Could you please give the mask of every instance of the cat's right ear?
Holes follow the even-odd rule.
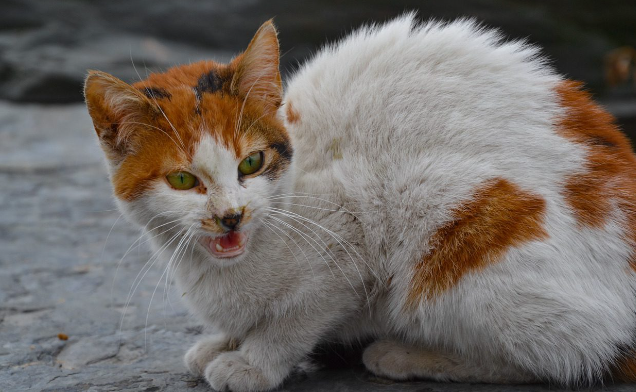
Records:
[[[122,159],[131,150],[130,137],[136,127],[140,123],[147,123],[149,114],[153,111],[154,106],[142,92],[112,75],[98,71],[89,71],[84,86],[84,93],[87,107],[102,147],[108,158],[115,161]]]

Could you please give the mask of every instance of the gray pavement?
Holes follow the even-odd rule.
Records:
[[[163,271],[159,265],[153,265],[141,281],[127,307],[126,300],[138,274],[150,256],[147,246],[136,247],[124,257],[125,252],[139,237],[139,232],[121,218],[111,199],[111,189],[87,113],[82,105],[57,106],[17,105],[0,102],[0,302],[0,391],[210,391],[204,381],[188,374],[182,363],[183,353],[202,331],[202,326],[189,316],[180,302],[180,293],[172,286],[164,293],[165,283],[159,279]],[[407,391],[411,392],[466,391],[523,392],[557,390],[543,385],[521,386],[497,386],[419,382],[397,383],[372,377],[354,360],[350,366],[333,366],[323,361],[324,369],[308,375],[296,374],[282,387],[282,391]],[[609,385],[602,390],[614,392],[635,391],[636,385]]]

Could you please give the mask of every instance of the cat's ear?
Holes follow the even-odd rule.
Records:
[[[92,118],[95,130],[100,140],[103,150],[111,160],[121,159],[131,148],[129,141],[131,135],[139,123],[147,123],[149,116],[154,110],[154,105],[142,92],[112,75],[98,71],[89,71],[84,86],[84,93],[88,111]]]
[[[251,100],[259,100],[269,109],[276,110],[282,102],[282,86],[279,68],[279,60],[280,54],[276,28],[270,19],[260,27],[244,53],[236,59],[236,70],[231,85],[232,92]]]

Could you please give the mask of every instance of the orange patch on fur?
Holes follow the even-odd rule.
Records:
[[[286,108],[286,115],[288,122],[293,124],[294,123],[298,122],[300,120],[300,116],[298,112],[294,109],[291,102],[289,102],[285,104]]]
[[[581,83],[565,81],[556,89],[562,105],[566,110],[566,115],[560,119],[557,130],[560,134],[573,142],[584,145],[587,151],[587,162],[586,171],[569,177],[565,185],[565,197],[575,214],[580,225],[590,227],[601,227],[606,223],[613,209],[617,207],[626,217],[627,240],[636,246],[636,157],[626,136],[621,133],[615,124],[612,116],[593,102],[589,94],[581,89]],[[636,269],[636,251],[631,260],[631,267]]]
[[[636,382],[636,356],[635,358],[636,352],[632,351],[628,354],[631,356],[622,358],[611,368],[610,372],[611,378],[616,381],[627,382]]]
[[[453,212],[454,219],[437,230],[430,240],[431,249],[415,267],[407,300],[407,306],[413,306],[423,299],[432,299],[457,284],[464,274],[481,269],[500,260],[510,247],[518,246],[529,241],[542,239],[548,236],[542,225],[546,202],[539,196],[521,189],[512,183],[500,177],[486,182],[477,190],[470,201],[456,208]]]

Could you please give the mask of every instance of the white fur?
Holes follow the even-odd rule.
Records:
[[[258,218],[251,224],[247,253],[234,263],[223,264],[192,243],[193,257],[180,262],[176,277],[194,314],[240,344],[236,350],[210,348],[197,359],[198,346],[189,353],[187,362],[193,371],[203,373],[214,388],[241,391],[267,390],[276,387],[319,341],[326,339],[354,340],[371,336],[442,351],[467,363],[461,367],[477,373],[489,361],[511,365],[498,375],[452,373],[428,375],[437,379],[526,381],[532,379],[570,383],[598,379],[618,353],[618,347],[632,345],[636,314],[636,280],[627,262],[632,248],[624,241],[620,214],[600,229],[580,228],[562,195],[565,176],[583,171],[585,150],[557,135],[554,123],[562,113],[554,89],[561,79],[537,57],[537,50],[519,42],[502,42],[497,33],[477,27],[472,21],[415,25],[411,14],[379,27],[364,28],[320,52],[291,79],[285,99],[300,116],[300,121],[287,124],[295,149],[293,167],[277,182],[256,178],[242,188],[235,179],[238,159],[208,139],[200,144],[192,172],[215,183],[209,196],[180,193],[164,186],[126,208],[145,213],[134,215],[141,224],[163,210],[189,211],[179,227],[188,227],[213,209],[233,208],[251,203]],[[415,312],[406,311],[404,305],[414,266],[429,249],[428,238],[450,218],[451,209],[470,198],[478,184],[499,176],[546,200],[545,228],[550,238],[510,249],[501,261],[465,277],[435,301],[423,301]],[[315,222],[296,220],[268,211],[267,207],[285,208]],[[281,199],[266,199],[274,195],[292,194]],[[160,235],[159,245],[170,238]],[[367,358],[382,357],[370,352]]]

